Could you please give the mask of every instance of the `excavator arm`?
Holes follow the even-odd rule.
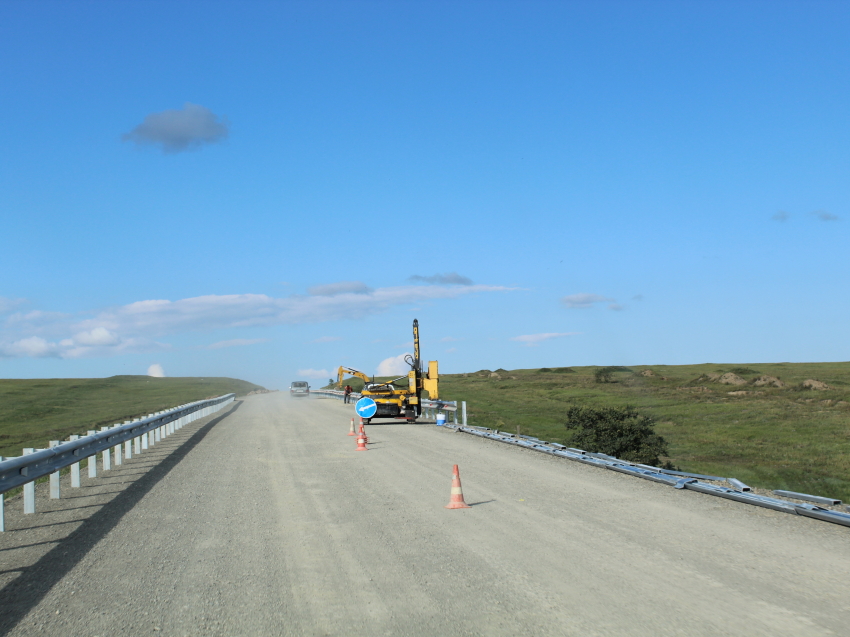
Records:
[[[370,382],[370,378],[364,373],[358,370],[351,368],[340,366],[338,369],[338,380],[337,385],[339,389],[342,389],[342,383],[346,375],[354,376],[360,378],[366,383]]]

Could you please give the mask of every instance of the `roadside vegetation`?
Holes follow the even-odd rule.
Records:
[[[0,456],[20,456],[24,447],[45,448],[49,440],[65,440],[71,434],[84,434],[89,430],[111,425],[190,402],[234,392],[238,397],[263,388],[245,381],[227,378],[156,378],[145,376],[116,376],[102,379],[0,379]]]
[[[567,428],[571,408],[615,409],[631,407],[638,416],[652,419],[652,430],[666,442],[666,451],[659,446],[659,460],[687,471],[734,477],[756,487],[799,491],[850,500],[850,363],[778,363],[774,364],[605,367],[571,367],[513,370],[483,370],[473,373],[441,376],[441,398],[467,401],[469,423],[515,433],[519,427],[521,433],[576,447],[582,428]]]

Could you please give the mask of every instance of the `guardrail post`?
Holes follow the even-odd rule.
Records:
[[[27,482],[23,487],[23,492],[24,514],[35,514],[35,481]],[[23,448],[23,455],[29,455],[35,452],[35,448]]]
[[[125,459],[132,459],[132,440],[127,440],[124,444],[124,455]],[[130,424],[132,421],[124,421],[124,425]]]
[[[111,450],[112,449],[108,448],[102,451],[102,465],[104,471],[111,470]],[[106,431],[110,428],[107,426],[102,426],[100,431]]]
[[[88,477],[93,478],[97,477],[97,455],[96,453],[88,457]],[[91,436],[96,434],[96,430],[88,430],[86,435]]]
[[[50,493],[49,497],[52,499],[60,499],[60,472],[57,471],[50,474],[49,480],[50,488]],[[49,443],[49,448],[53,448],[59,445],[61,441],[55,440],[51,440]]]
[[[154,429],[154,443],[162,441],[161,440],[161,433],[160,429],[162,429],[158,427]]]
[[[80,488],[80,464],[81,463],[77,462],[72,464],[70,468],[71,484],[72,488]],[[78,435],[71,435],[68,440],[74,441],[79,439],[81,437]]]
[[[123,445],[119,442],[113,449],[115,457],[115,465],[122,465],[122,455],[123,451],[122,449]],[[120,424],[116,423],[112,428],[120,427]]]
[[[462,401],[462,418],[463,426],[466,427],[467,425],[467,405],[466,401]]]
[[[138,456],[141,452],[141,436],[138,436],[133,439],[133,453]]]
[[[5,532],[5,493],[0,493],[0,532]],[[4,462],[4,457],[0,455],[0,462]]]

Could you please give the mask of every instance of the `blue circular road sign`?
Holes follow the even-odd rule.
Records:
[[[368,397],[361,397],[355,404],[355,411],[359,417],[367,419],[371,418],[377,413],[377,405],[375,401]]]

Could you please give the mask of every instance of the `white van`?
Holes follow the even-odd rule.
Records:
[[[290,386],[290,396],[309,396],[310,388],[306,381],[293,381]]]

